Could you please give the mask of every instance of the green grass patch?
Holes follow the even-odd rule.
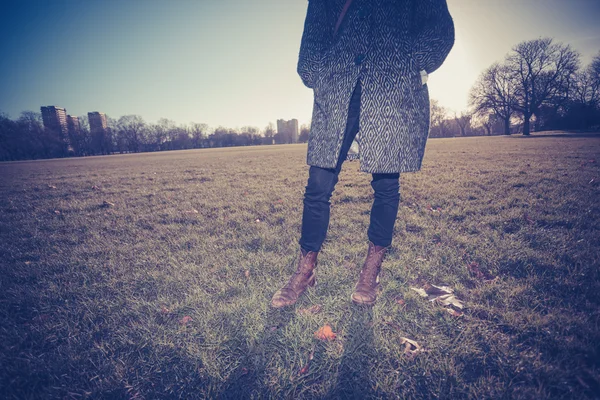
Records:
[[[268,306],[272,295],[294,271],[298,250],[303,194],[308,172],[305,145],[213,149],[0,164],[0,392],[4,398],[372,398],[597,398],[600,391],[599,229],[600,225],[600,136],[570,137],[550,134],[542,137],[486,137],[429,140],[421,172],[401,175],[401,201],[392,248],[384,261],[378,303],[371,309],[354,306],[349,299],[367,250],[366,232],[373,198],[369,175],[358,172],[358,162],[346,162],[333,196],[330,230],[319,259],[316,284],[292,309],[274,310]],[[456,317],[409,288],[426,283],[450,286],[466,306]],[[336,340],[320,342],[313,333],[327,323],[337,335]],[[401,337],[417,341],[424,351],[408,356]],[[305,312],[317,304],[319,312]]]

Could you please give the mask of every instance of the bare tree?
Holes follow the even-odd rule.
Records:
[[[306,143],[308,140],[310,131],[310,127],[308,125],[304,124],[300,127],[300,132],[298,140],[301,143]]]
[[[127,115],[119,118],[118,123],[118,129],[119,137],[123,139],[127,147],[127,150],[134,152],[139,152],[142,150],[142,146],[147,142],[147,125],[141,116],[137,115]]]
[[[564,100],[562,93],[578,67],[579,61],[579,54],[568,45],[553,43],[551,38],[542,38],[523,42],[516,45],[506,58],[506,64],[510,71],[512,82],[514,86],[514,108],[523,115],[523,135],[530,135],[530,120],[533,114],[537,116],[542,105],[554,102],[559,102]]]
[[[267,126],[264,131],[265,143],[270,144],[274,143],[273,142],[274,137],[276,133],[274,125],[271,121]]]
[[[469,129],[471,125],[472,114],[461,112],[460,117],[455,114],[457,113],[454,114],[454,118],[456,122],[460,129],[461,136],[466,136],[467,132],[467,129]]]
[[[203,147],[203,144],[207,138],[209,133],[209,128],[207,124],[201,123],[191,123],[189,130],[192,138],[194,148],[198,148]]]
[[[510,135],[510,120],[515,108],[515,93],[514,85],[511,81],[511,72],[507,66],[498,63],[494,63],[482,73],[469,93],[469,104],[473,109],[475,114],[481,117],[487,117],[489,121],[489,114],[491,113],[504,122],[504,134]]]
[[[448,112],[446,108],[440,106],[438,100],[432,99],[430,103],[430,118],[431,122],[430,137],[443,137],[447,136],[448,121],[447,120],[448,116]]]

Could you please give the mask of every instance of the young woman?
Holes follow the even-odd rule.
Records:
[[[454,44],[454,25],[445,0],[309,0],[299,57],[298,72],[304,84],[314,90],[314,103],[307,158],[310,169],[305,193],[298,267],[285,286],[273,295],[272,307],[282,307],[294,304],[309,285],[314,285],[318,253],[326,236],[329,222],[330,199],[343,163],[353,142],[359,145],[360,171],[372,174],[374,197],[367,234],[369,241],[367,255],[352,297],[354,303],[372,305],[376,302],[376,290],[382,262],[387,249],[391,244],[399,200],[399,173],[420,170],[429,131],[429,99],[426,77],[441,66]]]

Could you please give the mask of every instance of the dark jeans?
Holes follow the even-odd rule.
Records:
[[[338,179],[342,164],[346,158],[349,149],[359,129],[361,85],[359,80],[351,98],[347,123],[344,138],[336,168],[332,169],[327,169],[311,166],[309,170],[309,176],[304,197],[304,206],[302,220],[302,231],[299,243],[303,249],[309,251],[319,251],[325,239],[329,223],[330,213],[330,199]],[[380,246],[388,246],[392,243],[393,228],[397,214],[400,196],[399,191],[399,174],[375,174],[372,177],[371,185],[374,191],[374,201],[372,205],[370,216],[370,224],[367,232],[369,240],[374,244]]]

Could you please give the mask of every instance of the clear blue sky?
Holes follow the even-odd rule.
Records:
[[[24,110],[39,111],[41,105],[58,105],[66,108],[70,115],[83,115],[90,111],[102,111],[114,118],[129,114],[139,114],[149,123],[165,117],[178,123],[201,122],[214,126],[240,127],[250,125],[262,128],[279,118],[298,118],[302,124],[310,121],[313,93],[304,87],[296,73],[297,56],[307,5],[307,0],[19,0],[3,0],[0,18],[0,110],[15,119]],[[600,50],[600,0],[447,0],[456,26],[456,44],[444,65],[429,78],[430,95],[451,110],[460,111],[466,108],[468,91],[481,71],[504,56],[518,42],[545,36],[570,44],[583,55],[582,61],[587,64]]]

